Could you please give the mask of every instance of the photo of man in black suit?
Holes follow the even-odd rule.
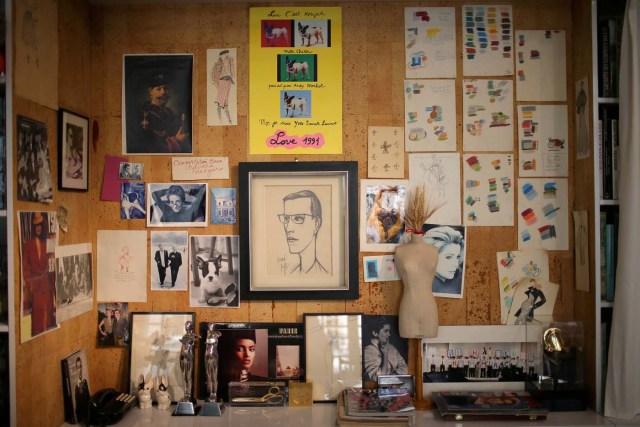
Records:
[[[166,270],[168,266],[169,262],[169,255],[167,250],[163,248],[163,244],[159,244],[158,249],[155,253],[154,259],[156,262],[157,267],[159,276],[160,284],[161,287],[164,287],[164,282],[166,275]]]
[[[177,278],[178,272],[182,264],[182,257],[179,251],[177,250],[176,245],[172,245],[172,251],[169,255],[169,259],[170,263],[169,265],[171,272],[171,287],[175,287],[176,282]]]

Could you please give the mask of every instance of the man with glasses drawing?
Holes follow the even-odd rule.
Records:
[[[298,255],[299,261],[294,267],[288,270],[286,274],[327,274],[327,271],[317,258],[316,249],[317,234],[322,224],[322,209],[320,201],[314,192],[309,190],[304,190],[286,195],[283,199],[284,213],[277,216],[283,225],[290,253]]]

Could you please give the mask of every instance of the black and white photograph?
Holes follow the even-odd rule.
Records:
[[[56,317],[58,323],[92,310],[94,291],[92,281],[92,247],[90,243],[81,244],[57,246],[55,251],[56,257]]]
[[[124,72],[123,121],[123,154],[192,154],[192,102],[193,54],[172,54],[152,55],[126,54],[123,61]]]
[[[65,419],[68,423],[84,425],[88,423],[88,418],[89,404],[91,395],[89,377],[89,369],[85,349],[74,352],[62,360],[62,372],[64,388]]]
[[[142,163],[124,162],[120,162],[119,169],[119,179],[128,180],[141,180],[143,176],[144,164]]]
[[[151,290],[170,290],[187,291],[188,276],[188,246],[187,244],[188,236],[188,231],[151,231],[151,238],[150,260],[151,270]]]
[[[204,183],[153,183],[148,185],[147,198],[148,213],[147,218],[147,226],[152,227],[182,226],[189,227],[203,227],[207,226],[208,210],[208,184]]]
[[[89,120],[88,118],[63,109],[59,109],[59,116],[58,177],[58,185],[60,189],[80,190],[84,191],[88,191],[89,145]]]
[[[465,226],[455,225],[423,224],[422,228],[424,241],[438,249],[438,261],[434,279],[433,280],[432,291],[435,296],[453,298],[462,298],[463,294],[464,278],[465,246],[465,240],[466,230]]]
[[[17,198],[22,201],[43,202],[50,203],[53,198],[49,151],[48,145],[47,128],[46,124],[18,115],[17,120],[18,148],[17,159]]]
[[[239,308],[240,293],[239,288],[239,237],[230,235],[203,235],[197,236],[191,235],[190,240],[190,307],[199,307]]]
[[[372,381],[378,383],[379,376],[386,375],[404,375],[409,374],[408,363],[408,340],[399,336],[398,316],[382,315],[363,315],[362,336],[363,368],[363,382]]]

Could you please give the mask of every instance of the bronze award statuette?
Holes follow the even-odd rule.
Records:
[[[182,344],[179,361],[183,377],[185,390],[183,398],[179,401],[173,414],[175,416],[195,416],[199,408],[194,405],[195,401],[192,396],[193,384],[194,362],[195,362],[194,355],[197,337],[194,331],[194,326],[192,321],[185,321],[185,333],[180,340]]]
[[[221,332],[215,330],[215,323],[209,323],[207,327],[207,334],[205,342],[206,347],[205,354],[205,364],[208,396],[202,407],[201,416],[221,416],[225,408],[223,402],[218,401],[217,397],[219,356],[217,348]]]

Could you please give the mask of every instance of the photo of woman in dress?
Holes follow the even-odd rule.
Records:
[[[465,247],[465,228],[462,226],[454,226],[425,224],[421,229],[425,232],[424,241],[438,249],[438,261],[435,276],[433,281],[432,290],[435,296],[455,298],[462,298],[463,293],[464,271]]]

